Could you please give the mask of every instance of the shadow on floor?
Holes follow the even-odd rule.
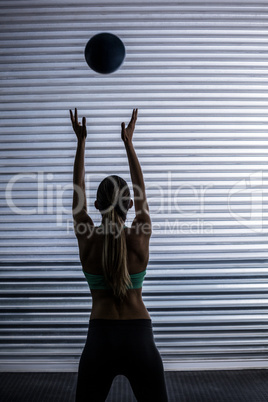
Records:
[[[174,372],[166,371],[165,376],[169,398],[169,402],[268,402],[268,370],[243,370],[241,371],[214,371],[182,372],[178,371]],[[60,373],[0,373],[0,401],[5,402],[74,402],[77,377],[77,373]],[[123,376],[117,376],[114,380],[106,402],[136,402],[130,385],[127,379]]]

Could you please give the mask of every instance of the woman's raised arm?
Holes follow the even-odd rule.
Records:
[[[122,123],[121,127],[122,127],[121,137],[124,143],[129,163],[130,171],[134,194],[134,201],[136,217],[135,220],[139,222],[147,223],[151,226],[151,221],[149,213],[149,208],[146,196],[144,180],[142,170],[132,142],[132,139],[137,119],[138,109],[133,109],[132,117],[127,127],[125,127],[125,123]]]

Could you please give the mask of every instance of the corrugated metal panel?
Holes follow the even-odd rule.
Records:
[[[17,1],[1,2],[0,70],[1,74],[1,149],[0,153],[1,263],[1,370],[75,370],[85,339],[91,305],[91,298],[79,262],[78,249],[72,227],[72,173],[76,142],[69,120],[68,108],[78,107],[80,116],[87,116],[88,134],[86,156],[87,188],[89,212],[97,225],[101,220],[93,205],[98,184],[111,170],[131,183],[125,151],[120,139],[120,123],[129,119],[133,107],[140,108],[134,142],[143,170],[153,225],[148,270],[143,291],[144,300],[153,320],[156,341],[167,369],[266,367],[268,314],[267,215],[268,191],[267,180],[268,76],[267,72],[268,2],[189,1],[185,2],[139,1],[54,1]],[[104,77],[88,69],[83,55],[84,47],[90,37],[104,31],[118,35],[126,46],[126,58],[121,70]],[[135,215],[130,210],[127,225]]]

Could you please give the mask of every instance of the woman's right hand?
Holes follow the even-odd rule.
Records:
[[[137,120],[137,117],[138,109],[133,109],[133,111],[131,119],[126,129],[125,124],[126,123],[122,122],[121,127],[122,128],[121,133],[121,137],[124,143],[131,143],[135,127],[135,124]]]

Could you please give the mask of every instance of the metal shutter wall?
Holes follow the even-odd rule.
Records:
[[[120,123],[129,120],[132,108],[139,107],[139,118],[133,141],[143,169],[153,226],[148,271],[143,290],[144,300],[153,320],[156,342],[164,361],[165,369],[244,368],[267,367],[267,216],[268,44],[268,3],[213,1],[131,1],[72,1],[68,0],[26,1],[1,1],[1,121],[1,284],[1,370],[76,370],[85,340],[91,304],[90,292],[80,267],[77,244],[72,227],[72,174],[76,143],[69,121],[68,109],[77,107],[80,116],[87,116],[88,134],[86,157],[87,188],[89,212],[97,225],[101,219],[93,205],[99,181],[112,172],[122,176],[131,184],[125,151],[120,138]],[[99,32],[112,32],[122,39],[126,47],[126,59],[120,70],[109,76],[98,75],[88,68],[84,59],[84,47],[90,37]],[[127,224],[135,217],[132,209]],[[23,211],[15,211],[12,202]]]

